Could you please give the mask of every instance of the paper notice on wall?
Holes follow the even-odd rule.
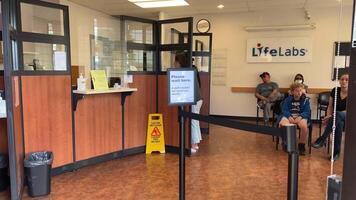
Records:
[[[124,75],[124,82],[127,83],[133,83],[133,76],[131,75]]]
[[[334,59],[335,59],[334,62],[334,67],[337,68],[345,67],[346,61],[346,56],[335,56]]]
[[[55,52],[54,53],[54,70],[57,71],[66,71],[67,69],[67,65],[66,52],[62,51],[57,51]]]

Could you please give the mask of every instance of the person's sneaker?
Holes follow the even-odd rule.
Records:
[[[299,143],[298,146],[299,155],[300,155],[304,156],[306,151],[305,146],[305,144],[303,143]]]
[[[193,154],[197,152],[197,149],[193,148],[191,148],[191,154]]]
[[[325,140],[321,137],[319,137],[312,145],[313,148],[318,148],[316,149],[323,147],[325,143]]]

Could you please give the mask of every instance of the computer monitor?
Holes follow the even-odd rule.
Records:
[[[120,86],[121,82],[121,78],[119,77],[110,77],[109,80],[109,87],[112,87],[110,88],[114,87],[115,83],[118,83]]]

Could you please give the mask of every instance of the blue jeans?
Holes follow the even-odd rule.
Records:
[[[338,111],[336,113],[336,120],[335,124],[336,126],[335,133],[334,152],[335,154],[339,154],[340,152],[341,146],[342,134],[345,123],[346,116],[346,112]],[[334,120],[330,119],[321,137],[325,142],[326,140],[332,132],[333,121]]]

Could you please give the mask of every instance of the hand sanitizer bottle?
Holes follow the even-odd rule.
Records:
[[[82,72],[77,80],[77,90],[81,91],[85,91],[86,89],[86,77],[85,79],[83,75]]]

